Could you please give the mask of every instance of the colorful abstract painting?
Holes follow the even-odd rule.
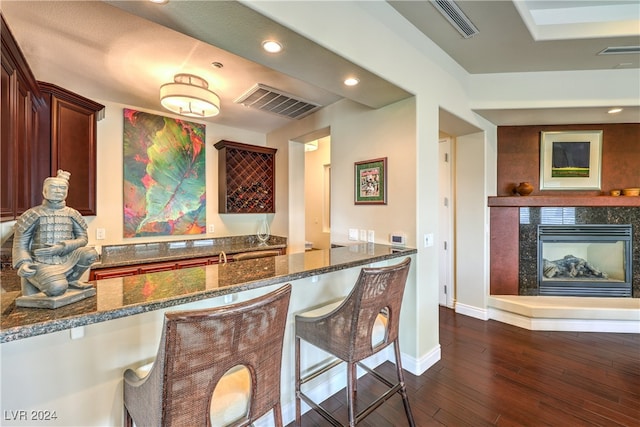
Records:
[[[205,144],[205,125],[128,109],[124,109],[123,143],[124,147],[124,237],[200,234],[205,233],[206,221]]]

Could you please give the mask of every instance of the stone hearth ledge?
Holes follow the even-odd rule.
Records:
[[[408,256],[417,253],[417,249],[396,247],[385,245],[364,243],[351,246],[264,258],[251,259],[224,264],[203,266],[95,281],[97,295],[67,306],[52,310],[48,309],[15,307],[15,302],[7,305],[3,302],[3,310],[0,322],[0,343],[8,342],[138,314],[201,300],[217,297],[332,272]],[[3,299],[7,296],[8,292],[3,294]]]
[[[551,331],[596,332],[629,333],[640,333],[640,299],[635,298],[540,296],[493,295],[488,298],[488,318],[530,330]]]

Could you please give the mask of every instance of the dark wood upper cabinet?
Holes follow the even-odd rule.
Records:
[[[47,153],[47,147],[40,147],[38,122],[41,112],[44,108],[44,102],[37,83],[28,65],[7,24],[2,15],[1,38],[1,90],[0,95],[1,119],[0,164],[2,188],[0,195],[0,216],[2,221],[15,219],[30,207],[41,202],[41,190],[34,191],[36,182],[48,165],[40,161],[42,153]]]
[[[275,154],[278,149],[260,146],[256,146],[229,141],[221,140],[213,146],[219,150],[218,157],[218,179],[219,213],[275,213]]]
[[[47,176],[55,176],[58,168],[71,172],[71,180],[67,204],[85,215],[96,215],[96,159],[97,121],[104,116],[104,106],[60,87],[45,82],[37,82],[26,60],[2,15],[1,37],[2,45],[1,78],[1,124],[0,177],[2,184],[0,195],[2,221],[13,220],[19,217],[25,210],[42,202],[42,183]]]
[[[104,117],[104,106],[65,89],[49,83],[39,82],[39,87],[47,106],[41,114],[40,127],[40,145],[50,147],[51,151],[49,173],[54,177],[58,169],[62,169],[71,173],[67,205],[77,210],[83,215],[96,215],[96,159],[97,121]]]

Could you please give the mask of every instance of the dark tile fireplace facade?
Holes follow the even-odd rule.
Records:
[[[597,207],[519,207],[519,240],[518,295],[539,295],[538,282],[538,225],[552,224],[557,225],[610,224],[631,224],[632,228],[631,248],[632,270],[632,297],[640,299],[640,209],[633,207]]]

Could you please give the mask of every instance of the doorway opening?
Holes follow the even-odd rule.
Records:
[[[331,227],[331,142],[330,135],[316,140],[305,143],[305,245],[305,250],[326,249],[331,249],[331,239],[330,235]]]
[[[289,149],[288,170],[289,174],[288,215],[289,220],[288,253],[297,253],[315,249],[331,248],[331,128],[325,127],[289,140]]]

